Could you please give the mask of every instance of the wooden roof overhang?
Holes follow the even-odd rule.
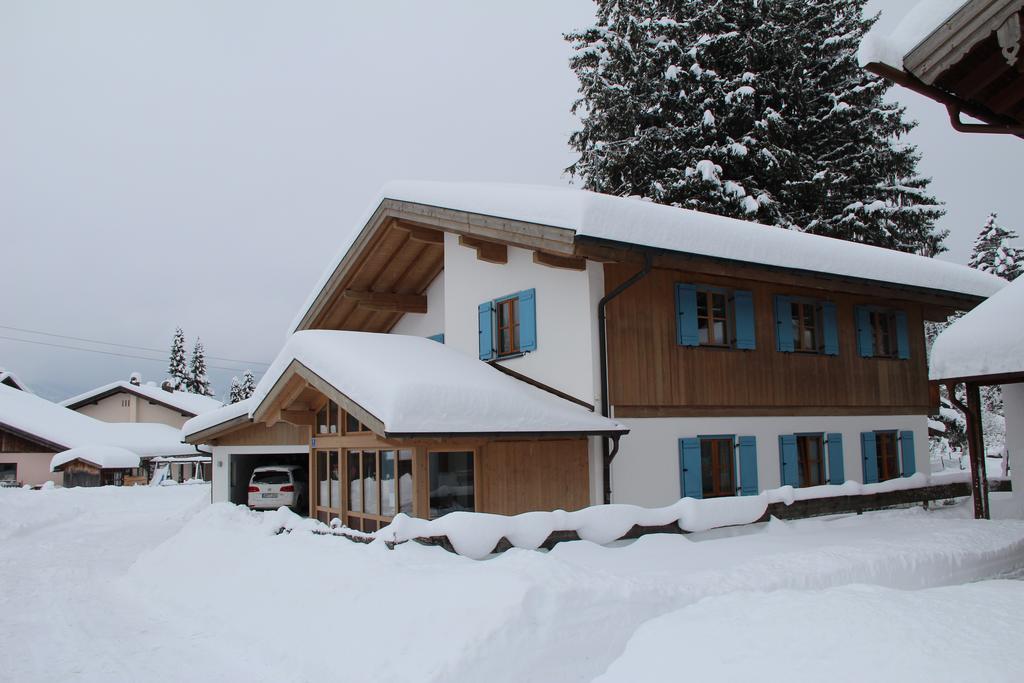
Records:
[[[57,443],[30,433],[4,422],[0,422],[0,430],[4,430],[18,437],[36,444],[44,448],[52,449],[56,452],[67,450],[71,447]]]
[[[946,105],[954,129],[964,132],[1006,133],[1024,138],[1024,12],[1024,0],[970,0],[904,57],[902,69],[876,62],[865,65],[867,69],[898,84]],[[981,124],[963,123],[961,113],[985,122]]]
[[[976,384],[980,386],[986,386],[1008,384],[1012,384],[1024,382],[1024,371],[1018,372],[1010,372],[989,374],[935,379],[929,381],[936,384]]]
[[[119,386],[83,398],[80,400],[65,406],[69,409],[76,410],[84,405],[95,404],[108,397],[123,393],[128,393],[137,397],[145,400],[152,404],[159,405],[172,411],[180,413],[183,417],[195,417],[197,414],[192,412],[171,404],[154,398],[150,396],[123,386]]]
[[[406,312],[426,312],[425,290],[444,268],[444,232],[455,233],[481,249],[488,244],[519,246],[555,257],[573,257],[573,231],[416,203],[384,199],[357,236],[297,324],[295,329],[332,329],[388,333]]]
[[[189,434],[184,436],[183,441],[192,445],[207,444],[213,439],[224,436],[247,426],[253,421],[246,412],[245,414],[234,417],[195,433]]]
[[[626,434],[629,430],[585,431],[540,431],[406,432],[389,431],[382,420],[298,360],[293,360],[280,376],[253,414],[253,420],[272,426],[281,421],[304,425],[312,425],[317,411],[330,399],[383,440],[405,440],[483,438],[498,440],[510,440],[515,439],[530,440],[595,436],[617,437]]]
[[[579,256],[606,262],[628,262],[642,264],[646,254],[652,255],[652,265],[656,268],[682,269],[694,273],[712,275],[727,275],[738,278],[827,291],[840,291],[867,296],[906,300],[924,304],[926,319],[942,321],[957,310],[970,310],[985,300],[985,297],[934,289],[832,274],[816,271],[752,263],[717,257],[692,254],[584,236],[578,236],[576,252]]]

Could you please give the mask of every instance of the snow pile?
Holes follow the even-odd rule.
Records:
[[[208,396],[182,391],[169,392],[151,384],[136,384],[129,381],[118,381],[97,388],[62,401],[60,405],[68,407],[76,407],[93,402],[106,395],[124,392],[140,396],[150,401],[167,405],[179,411],[193,415],[200,415],[217,409],[223,406],[221,402]]]
[[[140,464],[140,459],[138,455],[126,449],[114,446],[91,445],[74,448],[55,454],[51,461],[51,472],[56,471],[57,468],[74,460],[81,460],[92,464],[102,469],[137,468]]]
[[[919,287],[976,296],[990,296],[1006,283],[997,277],[957,264],[873,246],[795,231],[767,229],[764,225],[636,199],[612,196],[566,187],[470,182],[398,181],[387,184],[321,277],[289,330],[295,331],[345,257],[353,243],[385,198],[483,215],[536,223],[575,232],[575,238],[586,237],[745,262]],[[702,172],[709,173],[714,169],[703,167]]]
[[[862,681],[877,678],[866,672],[881,672],[881,679],[896,681],[1014,681],[1024,669],[1024,651],[993,634],[1018,632],[1024,604],[1024,581],[993,581],[908,592],[870,585],[849,585],[817,591],[782,590],[770,593],[741,592],[710,598],[644,623],[636,632],[619,658],[594,683],[679,680],[680,662],[666,655],[686,644],[686,672],[721,679],[723,643],[741,643],[730,649],[725,679],[739,681],[765,680],[766,672],[785,672],[785,681]],[[983,620],[964,619],[970,613],[985,615]],[[953,636],[956,646],[939,646]],[[894,657],[893,646],[898,642],[899,655]],[[810,643],[812,650],[820,656],[807,656]]]
[[[401,335],[342,331],[306,330],[292,335],[257,386],[249,408],[251,417],[293,361],[301,364],[381,421],[387,434],[441,433],[503,433],[528,432],[589,433],[628,432],[628,427],[511,377],[470,356],[425,338]],[[190,421],[185,428],[194,429],[196,424]]]
[[[907,55],[966,4],[966,0],[920,0],[904,17],[891,33],[884,34],[877,28],[871,29],[861,42],[858,54],[858,60],[861,67],[871,63],[882,63],[903,70],[903,59]]]
[[[143,456],[195,454],[195,448],[181,442],[181,431],[167,425],[155,423],[108,423],[95,419],[46,400],[35,395],[0,385],[0,423],[57,446],[59,450],[81,446],[101,445],[118,446]]]
[[[935,380],[1024,372],[1024,276],[1000,291],[953,323],[936,337],[931,351],[929,377]]]

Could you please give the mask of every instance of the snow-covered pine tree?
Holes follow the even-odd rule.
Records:
[[[168,379],[174,391],[180,391],[185,390],[188,383],[188,369],[186,360],[185,339],[182,329],[179,326],[175,331],[171,347],[168,370]]]
[[[205,351],[200,339],[197,338],[192,351],[190,361],[187,385],[188,392],[208,396],[215,396],[207,375],[207,368],[205,358]]]
[[[1024,251],[1006,243],[1010,240],[1017,239],[1018,235],[1015,231],[1007,230],[999,224],[996,213],[991,213],[975,241],[969,265],[977,269],[992,273],[1011,281],[1017,278],[1024,269]]]
[[[945,234],[935,230],[934,222],[943,212],[927,191],[928,180],[916,175],[917,151],[897,139],[913,127],[899,106],[882,101],[889,84],[857,66],[856,46],[873,21],[862,17],[865,0],[708,0],[704,2],[671,2],[667,0],[597,0],[597,19],[594,27],[566,35],[576,50],[569,63],[578,76],[580,97],[572,107],[583,125],[569,140],[579,159],[567,169],[589,189],[617,195],[641,195],[655,201],[929,255],[940,252]]]
[[[231,381],[228,404],[236,404],[244,398],[241,394],[242,384],[237,376],[233,376]]]
[[[256,383],[253,373],[251,369],[246,369],[243,376],[240,393],[242,400],[250,397],[255,393]]]

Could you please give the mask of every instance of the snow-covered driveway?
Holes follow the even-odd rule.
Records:
[[[848,680],[891,679],[900,665],[936,680],[1019,680],[1024,658],[1018,635],[1024,627],[1024,581],[999,581],[960,585],[1024,568],[1024,521],[974,522],[953,511],[934,513],[915,510],[767,525],[684,536],[650,536],[619,548],[582,542],[562,544],[549,553],[514,550],[487,561],[470,560],[410,543],[393,550],[299,532],[275,536],[282,514],[258,515],[230,505],[209,506],[206,486],[0,492],[0,645],[7,654],[0,679],[26,681],[516,681],[663,680],[685,674],[744,680],[813,680],[843,672]]]

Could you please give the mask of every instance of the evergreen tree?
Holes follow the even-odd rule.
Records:
[[[253,373],[250,368],[244,372],[243,376],[240,394],[243,400],[250,397],[255,393],[256,383]]]
[[[231,381],[228,404],[233,404],[237,403],[245,398],[241,393],[242,386],[238,377],[234,376]]]
[[[215,396],[207,376],[207,369],[205,359],[205,351],[200,339],[197,338],[192,351],[190,362],[186,388],[188,392],[208,396]]]
[[[188,383],[188,370],[186,362],[185,340],[182,328],[176,328],[171,347],[168,371],[168,380],[173,391],[184,391]]]
[[[599,0],[596,26],[566,36],[576,50],[569,63],[579,79],[580,96],[573,107],[583,126],[569,140],[579,159],[566,170],[582,179],[588,189],[616,195],[639,195],[659,202],[903,250],[933,255],[941,251],[944,234],[933,227],[942,210],[927,192],[928,180],[916,175],[917,151],[897,139],[913,128],[901,107],[882,101],[889,84],[857,66],[856,46],[873,21],[862,17],[865,0],[708,0],[704,2],[672,2],[668,0]]]
[[[977,269],[992,273],[1011,281],[1017,278],[1024,269],[1024,251],[1006,244],[1007,240],[1018,239],[1018,233],[1004,228],[997,222],[997,213],[991,213],[975,241],[969,265]]]

